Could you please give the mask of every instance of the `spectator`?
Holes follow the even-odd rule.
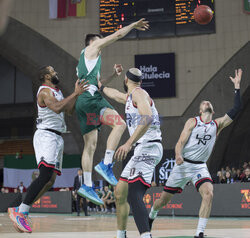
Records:
[[[9,193],[9,189],[7,188],[6,187],[4,193]]]
[[[226,171],[225,171],[223,167],[221,168],[222,176],[225,176]]]
[[[226,178],[223,174],[222,177],[220,181],[221,185],[222,184],[226,183]]]
[[[243,170],[245,170],[248,166],[248,162],[244,162],[243,166]]]
[[[102,199],[102,200],[104,203],[104,210],[105,208],[104,212],[105,212],[109,211],[107,209],[107,199],[108,201],[111,197],[112,192],[110,191],[108,186],[105,186],[104,189],[104,193]]]
[[[250,182],[250,168],[248,167],[247,167],[244,172],[245,173],[245,177],[243,178],[242,178],[241,182]]]
[[[102,199],[103,195],[103,193],[100,189],[96,188],[95,190],[99,198]],[[102,205],[97,206],[96,204],[96,211],[104,211],[104,206]]]
[[[217,175],[215,179],[215,183],[217,184],[221,183],[222,177],[222,173],[223,172],[219,171],[218,170]]]
[[[116,209],[114,208],[116,208],[115,203],[115,198],[114,193],[115,192],[111,191],[111,197],[110,195],[109,199],[106,200],[107,208],[112,210],[110,211],[113,213],[115,213]]]
[[[76,197],[76,204],[77,216],[80,216],[80,209],[81,201],[82,199],[83,209],[83,210],[85,214],[85,216],[89,216],[87,209],[87,203],[86,198],[83,198],[77,194]],[[82,185],[84,182],[83,173],[81,169],[78,169],[78,175],[75,177],[74,182],[74,193],[76,193]]]
[[[232,166],[231,176],[234,178],[236,175],[236,169],[233,167]]]
[[[234,181],[232,177],[231,178],[231,174],[228,170],[226,173],[226,182],[227,184],[234,183]]]
[[[14,188],[14,193],[18,193],[18,189],[16,188]]]
[[[237,182],[241,181],[242,177],[241,179],[241,170],[239,169],[236,170],[236,175],[234,176],[234,180]]]
[[[23,182],[20,182],[20,184],[17,188],[18,192],[22,193],[26,192],[27,188],[26,190],[26,187],[24,187]]]
[[[5,188],[3,186],[1,189],[1,193],[5,193]]]

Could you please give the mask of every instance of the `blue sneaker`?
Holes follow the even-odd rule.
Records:
[[[77,192],[77,194],[81,196],[86,198],[92,202],[97,205],[104,205],[103,201],[100,199],[94,189],[94,187],[90,187],[85,185],[84,183]]]
[[[99,173],[108,183],[114,186],[116,186],[118,182],[114,175],[112,170],[113,164],[111,164],[105,165],[103,161],[100,162],[100,163],[95,166],[95,171]]]

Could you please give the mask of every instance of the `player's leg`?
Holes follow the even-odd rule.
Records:
[[[150,227],[148,219],[148,213],[144,203],[143,200],[144,195],[148,187],[138,180],[138,181],[129,184],[128,187],[129,187],[128,192],[128,201],[132,210],[134,219],[137,227],[140,234],[142,238],[148,238],[152,237],[150,231]]]
[[[28,187],[26,195],[24,199],[24,200],[19,207],[15,208],[9,208],[8,211],[10,219],[14,222],[21,231],[30,233],[32,230],[30,226],[27,218],[31,205],[38,199],[46,192],[48,187],[52,185],[53,185],[56,174],[52,168],[45,167],[44,165],[41,165],[39,169],[40,173],[37,179],[35,179],[29,187]]]
[[[119,180],[119,181],[115,189],[116,208],[117,222],[117,238],[126,238],[126,233],[127,221],[129,213],[130,208],[129,205],[127,201],[128,191],[128,183],[125,181]]]
[[[203,165],[196,165],[196,170],[193,177],[192,182],[196,188],[199,193],[201,194],[202,200],[202,201],[199,213],[199,219],[195,238],[203,238],[204,236],[204,231],[206,227],[211,210],[212,205],[213,193],[213,189],[212,180],[209,172],[206,165],[205,164]]]
[[[82,155],[82,164],[84,179],[84,183],[81,187],[77,192],[80,196],[82,196],[86,198],[92,202],[98,205],[102,205],[103,201],[99,198],[94,189],[92,186],[92,175],[93,159],[96,148],[98,136],[98,132],[97,129],[95,129],[83,135],[84,145],[84,149]]]
[[[108,108],[104,108],[101,112],[101,120],[102,124],[110,126],[112,129],[107,141],[107,145],[104,160],[99,163],[95,168],[96,171],[109,183],[114,186],[117,184],[117,181],[114,175],[113,176],[112,167],[113,155],[126,128],[126,124],[122,118],[120,116],[114,109]]]
[[[202,201],[201,206],[199,212],[199,219],[197,228],[196,235],[197,238],[202,237],[204,236],[204,232],[207,224],[208,218],[209,218],[212,206],[213,194],[213,186],[211,182],[206,182],[202,184],[199,189],[200,195],[201,193]]]
[[[191,178],[187,173],[183,173],[184,170],[185,172],[185,165],[175,165],[165,185],[164,190],[161,195],[160,199],[159,199],[155,201],[153,206],[151,209],[149,216],[149,220],[150,228],[152,228],[152,224],[157,216],[158,213],[160,209],[168,203],[172,198],[174,194],[182,192],[187,182],[188,182],[192,179]],[[183,174],[186,174],[186,177],[183,176]]]
[[[147,211],[146,207],[143,201],[143,198],[146,191],[151,185],[151,183],[155,167],[158,164],[162,157],[163,151],[161,143],[148,143],[144,145],[140,145],[136,147],[134,155],[131,160],[132,164],[130,165],[132,169],[130,171],[130,175],[128,180],[129,188],[128,195],[128,199],[130,206],[132,210],[134,219],[140,234],[142,238],[151,238],[150,226],[148,217],[149,215]]]
[[[98,136],[98,132],[96,128],[88,133],[84,135],[83,134],[84,145],[84,149],[82,155],[82,165],[84,177],[84,184],[87,186],[92,187],[92,175],[93,159],[96,148]]]

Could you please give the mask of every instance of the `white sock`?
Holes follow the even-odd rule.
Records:
[[[92,173],[90,172],[84,172],[84,184],[89,187],[92,187]]]
[[[21,205],[19,207],[18,212],[23,213],[29,212],[30,208],[30,206],[23,203],[21,203]]]
[[[126,230],[117,230],[117,238],[126,238]]]
[[[203,232],[203,234],[206,227],[208,220],[208,218],[199,218],[198,226],[197,227],[196,236],[199,236],[200,233]]]
[[[107,149],[105,153],[104,162],[105,165],[107,165],[111,163],[112,163],[113,157],[115,151],[111,150],[109,150]]]
[[[159,211],[160,210],[154,210],[154,208],[152,207],[150,212],[149,215],[150,220],[151,219],[155,219],[156,218]]]
[[[145,234],[144,232],[141,236],[141,238],[152,238],[151,233],[147,232]]]

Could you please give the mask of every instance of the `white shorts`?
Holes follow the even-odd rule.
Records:
[[[198,191],[200,186],[204,183],[206,182],[210,182],[212,183],[213,181],[208,170],[206,163],[202,164],[195,164],[187,162],[184,161],[184,163],[180,165],[175,164],[173,170],[172,170],[168,179],[165,185],[164,190],[165,191],[173,194],[177,193],[181,193],[187,183],[191,181]]]
[[[33,140],[33,144],[35,152],[38,168],[42,165],[46,166],[47,167],[53,168],[55,172],[59,175],[61,175],[62,166],[63,158],[64,142],[62,136],[56,134],[56,133],[45,130],[37,129],[34,135]]]
[[[125,167],[121,175],[120,180],[125,181],[129,183],[134,183],[132,182],[140,181],[145,185],[149,187],[151,186],[151,183],[155,167],[161,161],[163,153],[163,148],[161,143],[151,142],[147,143],[141,144],[135,147],[134,154]]]

